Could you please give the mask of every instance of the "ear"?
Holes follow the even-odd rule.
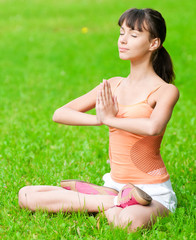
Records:
[[[149,50],[152,51],[154,51],[159,48],[159,47],[161,43],[160,38],[155,38],[151,40],[150,46]]]

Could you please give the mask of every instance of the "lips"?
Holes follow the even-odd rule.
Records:
[[[119,51],[121,52],[125,52],[126,51],[130,49],[126,48],[119,47]]]

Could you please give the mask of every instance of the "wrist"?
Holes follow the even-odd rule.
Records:
[[[103,125],[103,121],[102,123],[101,121],[98,117],[97,115],[96,117],[96,121],[95,126],[99,126]]]
[[[115,116],[110,116],[108,117],[103,120],[103,124],[109,126],[115,118]]]
[[[96,126],[100,126],[104,124],[102,122],[98,122],[94,125]]]

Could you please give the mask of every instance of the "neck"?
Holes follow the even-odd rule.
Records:
[[[145,80],[149,79],[151,79],[157,74],[154,71],[153,67],[150,61],[145,61],[141,63],[141,62],[133,61],[132,60],[130,68],[130,73],[128,77],[127,78],[129,82],[133,84],[136,83],[144,83],[148,82]]]

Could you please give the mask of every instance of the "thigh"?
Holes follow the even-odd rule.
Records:
[[[19,192],[27,192],[25,193],[29,192],[27,193],[32,192],[40,192],[51,191],[63,189],[61,187],[46,185],[35,185],[33,186],[26,186],[22,188],[21,188]]]
[[[30,187],[25,187],[20,190],[19,195],[19,205],[23,208],[27,208],[32,211],[39,210],[39,209],[46,210],[50,212],[67,211],[76,211],[81,210],[79,211],[87,210],[90,212],[99,212],[100,209],[107,209],[113,206],[114,196],[108,195],[93,195],[85,194],[69,190],[64,189],[60,187],[46,186],[28,186]]]
[[[20,189],[19,192],[18,196],[19,200],[19,203],[20,207],[26,207],[27,205],[27,196],[33,196],[37,193],[48,192],[60,190],[62,190],[62,188],[60,187],[44,185],[38,185],[36,186],[26,186]]]
[[[160,203],[154,200],[153,200],[149,206],[135,205],[130,206],[125,208],[120,212],[119,217],[118,225],[122,227],[127,227],[125,226],[129,225],[128,229],[131,231],[135,231],[138,228],[151,226],[150,225],[155,222],[158,216],[162,216],[163,217],[168,215],[170,211]]]

